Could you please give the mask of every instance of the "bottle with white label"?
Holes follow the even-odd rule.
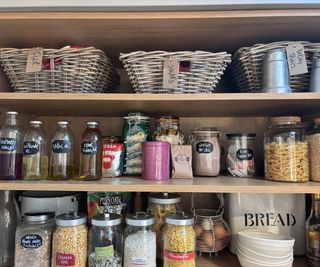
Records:
[[[22,175],[22,160],[23,154],[22,156],[21,141],[21,131],[17,121],[17,117],[18,113],[13,111],[5,112],[5,124],[1,127],[0,136],[0,180],[10,180],[21,179]]]
[[[48,162],[47,141],[47,137],[46,133],[43,128],[43,121],[30,121],[30,127],[24,137],[23,144],[23,167],[22,171],[23,179],[29,180],[46,179],[48,176]]]
[[[70,122],[66,121],[58,121],[56,126],[58,126],[51,143],[51,151],[50,174],[50,178],[54,180],[65,180],[73,178],[74,172],[74,140],[73,135],[70,129]]]
[[[85,123],[87,127],[83,134],[81,139],[80,150],[80,163],[79,180],[97,180],[101,179],[102,175],[102,135],[99,129],[99,123],[94,121],[89,121]]]

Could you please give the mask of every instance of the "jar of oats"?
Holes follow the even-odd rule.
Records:
[[[31,266],[34,267],[51,267],[51,241],[52,235],[54,228],[54,212],[31,212],[29,213],[25,213],[23,217],[23,222],[17,227],[15,239],[15,261],[14,266],[17,267]]]
[[[60,215],[56,217],[56,223],[57,227],[54,233],[53,238],[52,267],[72,266],[77,267],[86,267],[87,255],[87,238],[88,232],[86,224],[87,222],[87,218],[85,214],[74,212]]]
[[[190,214],[185,214],[181,212],[166,214],[166,224],[163,231],[163,251],[164,263],[163,267],[196,267],[196,255],[195,251],[196,247],[196,237],[195,232],[193,228],[194,220],[194,216]]]
[[[315,118],[317,119],[314,119],[315,126],[314,127],[311,131],[309,137],[309,142],[310,162],[310,177],[312,181],[320,182],[320,118]]]

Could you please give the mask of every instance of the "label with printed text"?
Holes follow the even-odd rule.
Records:
[[[61,253],[57,252],[56,257],[56,265],[59,266],[75,266],[75,255],[68,253]]]
[[[163,256],[168,259],[170,260],[183,261],[190,261],[195,259],[195,253],[194,251],[188,252],[176,253],[178,252],[171,252],[167,250],[164,250],[163,252]]]

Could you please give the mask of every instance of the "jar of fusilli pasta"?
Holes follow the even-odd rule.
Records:
[[[273,117],[270,121],[270,126],[264,137],[264,155],[265,177],[268,180],[286,182],[307,182],[309,179],[309,153],[307,136],[304,128],[301,124],[301,118],[294,116],[284,116],[282,117]]]

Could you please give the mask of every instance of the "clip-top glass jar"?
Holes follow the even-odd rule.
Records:
[[[177,212],[166,215],[166,224],[163,231],[163,250],[164,262],[163,267],[177,267],[181,266],[196,267],[196,255],[195,251],[196,247],[196,237],[195,232],[193,228],[194,220],[194,216],[190,214],[185,214],[182,212]]]
[[[92,217],[91,222],[92,227],[89,232],[89,267],[122,267],[123,242],[123,232],[121,226],[121,216],[117,214],[113,213],[104,213]]]
[[[154,227],[157,237],[157,257],[162,259],[162,249],[163,245],[162,238],[162,233],[163,227],[165,223],[165,216],[170,213],[179,211],[181,210],[180,205],[181,199],[180,195],[172,193],[155,193],[149,195],[149,202],[148,213],[152,214],[155,218],[155,227]]]
[[[72,266],[77,267],[86,267],[87,257],[87,238],[88,232],[86,224],[87,222],[87,218],[85,214],[75,212],[73,213],[62,214],[56,217],[56,224],[57,226],[53,236],[53,240],[52,247],[53,245],[52,258],[52,267]]]
[[[264,137],[264,156],[265,178],[272,181],[293,182],[307,182],[309,179],[309,153],[307,137],[304,128],[299,125],[301,120],[300,117],[292,116],[277,117],[271,118],[271,123],[269,128]]]
[[[153,215],[148,215],[143,212],[138,212],[135,214],[131,214],[127,215],[126,221],[127,225],[124,232],[124,267],[132,267],[139,266],[152,267],[156,267],[156,234],[153,229],[155,219]]]
[[[15,262],[14,266],[17,267],[31,266],[34,267],[51,267],[51,243],[52,235],[54,228],[54,212],[32,212],[30,213],[25,213],[24,215],[22,224],[17,227],[16,233],[15,258]]]
[[[192,164],[194,175],[201,176],[218,176],[220,171],[220,156],[221,152],[218,140],[219,133],[216,129],[212,128],[197,128],[193,130],[192,134],[190,137],[190,142],[192,145]]]
[[[184,141],[184,136],[182,132],[180,131],[179,126],[179,119],[178,117],[170,116],[163,116],[156,120],[156,130],[154,134],[154,140],[158,141],[167,142],[168,142],[173,145],[183,145]]]

